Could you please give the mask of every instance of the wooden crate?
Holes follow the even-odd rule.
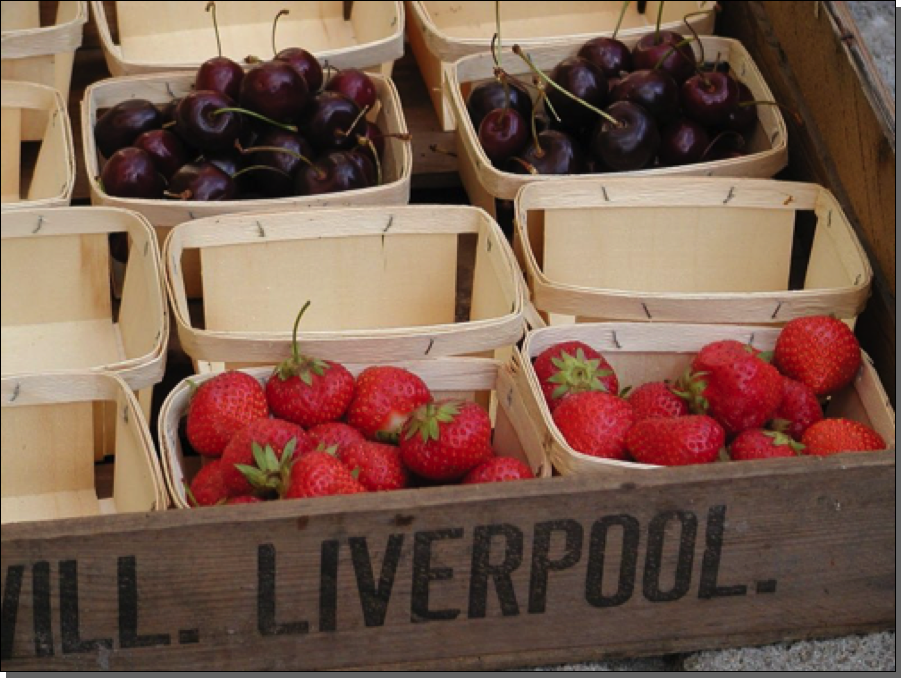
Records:
[[[493,78],[494,61],[491,55],[487,53],[463,58],[454,64],[445,83],[447,96],[457,122],[455,134],[460,175],[471,203],[495,215],[495,199],[513,200],[519,188],[528,183],[559,181],[561,177],[554,175],[518,175],[495,168],[485,154],[466,110],[465,99],[473,84]],[[743,157],[681,166],[615,173],[616,177],[695,176],[719,176],[761,178],[772,177],[787,164],[787,128],[780,110],[773,106],[758,106],[759,123],[746,148],[747,155]],[[700,38],[708,59],[720,58],[729,64],[732,71],[751,91],[756,100],[773,100],[773,96],[749,53],[739,42],[726,38],[704,36]],[[538,67],[547,73],[561,60],[576,53],[582,44],[570,43],[528,51]],[[511,52],[505,51],[503,58],[505,67],[512,75],[530,80],[528,65]],[[631,46],[639,39],[624,37],[622,41]],[[692,46],[697,54],[701,53],[695,41]]]
[[[602,459],[578,452],[568,444],[553,422],[531,362],[542,350],[562,341],[579,340],[598,350],[611,364],[622,386],[638,386],[649,381],[676,380],[681,376],[699,350],[710,342],[727,339],[736,340],[764,351],[772,350],[781,329],[747,326],[634,323],[590,323],[580,325],[543,328],[529,333],[520,352],[516,356],[521,380],[528,383],[528,388],[522,387],[534,419],[542,422],[546,432],[546,452],[557,471],[563,474],[593,474],[632,479],[637,474],[663,472],[665,468],[624,461]],[[831,397],[825,411],[827,417],[846,417],[873,427],[891,446],[891,453],[873,453],[882,456],[890,456],[894,465],[895,413],[867,355],[853,384]],[[725,462],[713,465],[726,477],[733,467],[753,462]],[[811,457],[801,457],[790,461],[810,467]]]
[[[2,521],[4,528],[15,523],[39,534],[41,527],[34,521],[58,521],[63,519],[164,510],[168,504],[160,469],[147,424],[136,400],[123,380],[111,373],[72,373],[64,375],[20,375],[2,378]],[[115,440],[114,459],[95,465],[96,454],[109,434],[95,416],[96,409],[109,405],[116,411],[112,434]]]
[[[521,394],[514,387],[510,373],[503,363],[489,359],[471,358],[439,358],[435,359],[391,363],[409,370],[423,379],[436,399],[453,398],[479,402],[493,413],[493,431],[492,446],[498,456],[513,457],[528,463],[538,478],[548,478],[551,474],[551,466],[543,454],[536,426],[528,419]],[[186,457],[179,436],[179,425],[186,414],[195,387],[214,377],[216,373],[208,373],[183,381],[172,390],[161,407],[158,423],[162,463],[169,492],[174,505],[179,508],[189,508],[185,487],[189,484],[201,461],[196,457]],[[270,366],[244,370],[264,385],[274,370]],[[356,376],[368,365],[346,363],[346,367]],[[430,492],[432,487],[410,491],[419,494]]]
[[[2,36],[0,40],[0,79],[5,80],[31,82],[46,85],[59,91],[65,101],[68,97],[75,53],[82,42],[83,27],[88,17],[87,1],[63,0],[57,3],[53,22],[42,26],[40,4],[35,0],[5,0],[2,4]],[[43,139],[44,123],[39,118],[24,121],[22,135],[25,140],[33,141]]]
[[[302,351],[325,358],[351,362],[378,362],[474,353],[512,346],[524,331],[521,277],[511,250],[497,224],[481,210],[463,206],[407,206],[228,216],[184,223],[175,228],[163,249],[169,292],[182,347],[194,360],[246,364],[274,364],[291,354],[291,330],[298,311],[308,299],[312,304],[302,320],[299,337]],[[200,251],[204,319],[192,318],[182,268],[186,255]],[[475,240],[475,248],[464,248],[464,239]],[[462,254],[475,251],[472,260]]]
[[[804,315],[830,314],[852,322],[865,309],[873,274],[868,259],[842,208],[830,192],[814,184],[726,178],[661,178],[649,180],[598,177],[527,184],[516,196],[516,236],[534,305],[552,325],[577,319],[714,323],[779,324]]]
[[[496,30],[495,8],[493,3],[431,1],[409,0],[404,4],[408,13],[407,35],[443,130],[454,130],[455,124],[454,115],[445,97],[443,84],[453,63],[463,57],[489,51],[492,37]],[[502,40],[507,45],[518,43],[528,50],[560,43],[583,43],[599,35],[611,35],[616,26],[621,7],[620,3],[597,1],[561,4],[514,1],[506,1],[500,5]],[[629,3],[618,37],[637,37],[654,30],[659,2]],[[661,29],[687,33],[683,17],[690,13],[712,8],[712,3],[701,0],[682,0],[675,2],[665,2]],[[714,19],[712,14],[690,17],[688,23],[698,35],[713,33]]]
[[[216,7],[223,55],[240,62],[249,54],[265,59],[272,55],[272,22],[279,10],[288,9],[290,13],[278,22],[277,48],[302,47],[337,68],[369,68],[390,77],[394,60],[403,55],[404,12],[401,1],[380,1],[352,3],[332,1],[304,2],[221,2]],[[216,38],[209,13],[205,11],[206,0],[152,3],[129,1],[115,1],[115,15],[107,15],[107,3],[92,0],[91,5],[109,71],[116,76],[176,70],[195,70],[201,63],[217,54]]]
[[[134,390],[148,389],[141,397],[147,408],[151,387],[163,378],[169,329],[156,234],[141,215],[116,208],[73,207],[50,210],[22,210],[3,214],[2,231],[2,374],[71,371],[107,371],[116,373]],[[110,234],[127,234],[130,244],[121,297],[115,300],[112,288]]]
[[[2,143],[0,147],[0,199],[4,211],[21,209],[57,207],[70,204],[75,178],[75,163],[72,134],[65,104],[58,91],[48,87],[31,83],[4,81],[0,85],[2,89]],[[39,141],[31,141],[26,132],[35,126],[40,127]]]

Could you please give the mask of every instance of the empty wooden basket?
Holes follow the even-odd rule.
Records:
[[[56,207],[70,204],[75,179],[75,161],[71,128],[65,104],[59,92],[52,88],[31,83],[4,81],[0,85],[2,89],[2,143],[0,147],[0,188],[3,210]],[[39,129],[38,141],[34,141],[27,133],[29,129]]]
[[[512,346],[523,334],[523,295],[521,279],[511,250],[497,224],[481,210],[463,206],[409,206],[389,208],[332,209],[290,213],[233,215],[184,223],[173,230],[165,246],[164,255],[169,291],[182,347],[194,360],[246,364],[274,364],[291,354],[291,329],[298,312],[308,299],[312,303],[299,326],[301,350],[323,358],[354,362],[378,362],[474,353]],[[192,317],[182,268],[185,255],[200,250],[203,318]]]
[[[618,474],[622,476],[658,471],[664,468],[631,462],[597,458],[574,450],[566,441],[553,421],[531,362],[543,350],[563,341],[581,341],[600,352],[611,364],[621,385],[636,387],[649,381],[674,380],[681,376],[701,347],[714,341],[732,339],[764,351],[772,350],[780,331],[776,328],[726,325],[704,325],[641,323],[592,323],[569,326],[542,328],[529,333],[516,359],[519,380],[528,384],[522,390],[535,420],[544,428],[547,456],[562,475],[581,473]],[[850,418],[873,427],[894,450],[895,432],[895,415],[887,395],[868,357],[864,356],[862,366],[853,383],[831,398],[825,410],[826,416]],[[730,466],[757,462],[720,462],[724,475],[728,475]],[[818,458],[800,457],[793,461],[801,464],[817,464]]]
[[[168,504],[160,469],[146,422],[137,402],[125,383],[112,373],[73,373],[64,375],[21,375],[2,379],[2,524],[161,510]],[[114,458],[95,465],[97,452],[110,432],[115,439]],[[112,425],[97,415],[98,409],[108,406],[117,413]],[[106,424],[115,428],[112,432],[104,431]]]
[[[494,3],[480,2],[415,0],[404,3],[408,13],[407,30],[408,38],[440,122],[445,130],[454,130],[454,116],[443,90],[443,83],[453,63],[462,57],[489,51],[496,28]],[[592,1],[573,3],[549,3],[506,0],[500,4],[502,38],[506,45],[517,43],[529,50],[561,43],[575,44],[602,35],[611,35],[615,29],[622,4],[604,1]],[[687,22],[697,34],[712,34],[714,26],[713,12],[683,19],[686,15],[713,7],[711,2],[686,0],[664,3],[661,29],[685,32]],[[637,37],[654,30],[660,2],[630,3],[625,13],[618,37]]]
[[[534,305],[552,325],[576,319],[718,323],[782,324],[795,317],[832,313],[851,322],[865,309],[873,273],[865,253],[846,215],[832,194],[819,185],[761,180],[717,178],[618,179],[604,177],[533,183],[521,188],[516,200],[516,238]]]
[[[404,14],[402,4],[394,1],[356,2],[319,1],[314,2],[222,2],[217,5],[217,15],[223,55],[240,62],[249,54],[265,59],[272,55],[272,22],[280,10],[286,9],[290,12],[278,22],[277,48],[302,47],[337,68],[377,68],[385,75],[390,75],[394,61],[403,55]],[[119,1],[115,3],[91,2],[108,67],[113,76],[176,70],[193,70],[206,60],[217,55],[217,43],[206,0],[183,2],[145,2]],[[108,16],[111,4],[116,11]]]
[[[494,167],[483,150],[466,109],[465,101],[472,86],[493,77],[494,61],[489,53],[462,58],[449,71],[445,87],[457,124],[455,132],[460,174],[471,203],[495,215],[495,199],[512,200],[521,186],[535,182],[558,182],[562,177],[558,175],[535,175],[506,172]],[[610,173],[617,177],[648,177],[665,175],[750,177],[765,178],[773,176],[787,164],[787,131],[781,111],[776,106],[757,106],[758,125],[744,150],[747,154],[742,157],[671,167],[660,167],[631,172]],[[755,101],[772,101],[774,97],[749,53],[738,41],[726,38],[701,36],[700,40],[707,60],[720,60],[729,64],[731,73],[750,89]],[[547,73],[560,61],[578,52],[581,42],[529,50],[529,54],[538,67]],[[527,81],[531,79],[529,68],[520,58],[506,50],[503,56],[504,67],[511,74]],[[623,36],[623,42],[632,47],[638,38]],[[691,45],[698,57],[701,51],[696,41]]]
[[[2,34],[0,38],[0,50],[2,54],[0,65],[0,79],[42,84],[58,90],[65,102],[68,97],[75,52],[82,42],[83,27],[88,17],[88,7],[85,1],[64,0],[54,3],[41,3],[36,0],[5,0],[2,4]],[[42,139],[44,126],[38,121],[26,121],[23,128],[23,138],[27,140]],[[55,4],[55,14],[51,17],[42,17],[41,6],[52,12]]]

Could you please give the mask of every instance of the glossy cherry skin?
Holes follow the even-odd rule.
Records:
[[[748,135],[752,133],[756,127],[758,122],[757,109],[756,105],[749,105],[745,106],[739,105],[743,102],[750,102],[754,101],[753,95],[748,87],[743,83],[736,81],[739,91],[739,103],[727,116],[722,128],[738,132],[744,135]]]
[[[377,99],[377,91],[371,78],[361,70],[350,68],[338,72],[328,80],[324,89],[340,93],[346,96],[356,103],[360,109],[374,106]]]
[[[175,197],[183,200],[204,201],[216,201],[231,200],[236,197],[237,191],[235,183],[230,176],[210,162],[200,162],[186,164],[174,174],[167,190],[168,197]]]
[[[167,123],[174,122],[175,118],[175,112],[178,104],[181,100],[181,98],[174,98],[168,102],[157,106],[160,111],[162,117],[161,120],[161,125],[166,125]]]
[[[301,196],[328,194],[369,187],[366,177],[358,162],[349,157],[348,152],[336,151],[328,154],[319,159],[313,166],[304,166],[299,169],[295,178],[295,194]]]
[[[299,119],[310,98],[306,81],[291,65],[282,61],[268,61],[260,64],[246,72],[241,84],[239,100],[241,106],[280,123],[292,123]]]
[[[577,55],[593,63],[601,69],[607,78],[619,77],[621,72],[629,72],[633,70],[631,51],[625,44],[614,38],[601,36],[592,39],[583,44]]]
[[[514,109],[495,109],[484,118],[479,128],[478,137],[484,151],[494,165],[499,166],[509,157],[520,151],[528,141],[530,133],[526,122]]]
[[[208,151],[203,153],[202,160],[213,164],[231,177],[246,165],[243,157],[236,149],[228,149],[220,151]]]
[[[368,186],[374,186],[378,185],[378,175],[375,163],[372,159],[372,151],[366,147],[362,146],[358,147],[346,152],[349,159],[356,163],[362,172],[366,180]]]
[[[215,114],[220,109],[234,107],[234,102],[223,94],[210,90],[196,90],[183,97],[176,110],[175,130],[182,139],[190,140],[193,145],[202,150],[223,150],[232,148],[242,129],[242,122],[240,114],[230,111]]]
[[[558,63],[549,75],[554,82],[583,101],[601,109],[607,101],[609,90],[604,73],[598,66],[580,57],[570,57]],[[568,129],[576,131],[592,125],[596,122],[598,115],[578,102],[568,97],[549,85],[547,92],[548,99],[560,118],[563,125]]]
[[[194,86],[195,90],[211,90],[220,92],[233,100],[238,100],[241,86],[244,76],[244,69],[236,62],[226,57],[218,56],[203,62],[196,73]]]
[[[466,104],[467,110],[474,129],[477,132],[485,116],[492,110],[505,107],[506,97],[503,84],[494,79],[476,85],[471,91]],[[525,88],[515,83],[509,82],[509,105],[519,113],[524,120],[531,120],[533,105],[528,92]]]
[[[739,101],[739,89],[735,80],[728,75],[717,72],[706,73],[693,76],[684,82],[681,89],[681,103],[684,114],[688,117],[703,125],[719,127],[727,122],[729,114],[735,110]]]
[[[385,138],[381,130],[376,123],[367,120],[364,136],[368,138],[374,145],[380,159],[384,156],[385,148]]]
[[[304,79],[307,85],[308,90],[311,95],[316,93],[321,89],[323,82],[323,73],[322,68],[318,60],[309,52],[301,48],[294,47],[283,49],[277,53],[273,60],[286,62],[294,68]]]
[[[367,124],[365,118],[359,117],[360,109],[354,101],[341,93],[329,90],[324,90],[313,97],[300,122],[301,131],[317,152],[324,152],[330,150],[349,150],[357,145],[355,135],[364,134]]]
[[[653,162],[660,145],[660,138],[656,121],[653,116],[640,105],[622,100],[611,105],[604,111],[619,122],[618,127],[604,118],[598,123],[591,138],[590,147],[591,155],[606,168],[615,171],[631,171],[645,168]]]
[[[515,158],[508,159],[504,164],[504,170],[519,174],[531,173],[530,166],[537,174],[548,175],[581,174],[586,170],[585,155],[576,139],[568,133],[550,129],[539,133],[538,138],[541,149],[536,148],[534,142],[530,142]]]
[[[176,135],[169,131],[160,129],[145,132],[138,136],[133,143],[134,147],[142,149],[150,155],[158,172],[168,181],[175,172],[188,161],[188,153],[184,145]]]
[[[129,99],[116,104],[101,115],[95,123],[94,136],[98,149],[105,158],[109,158],[114,152],[131,144],[143,132],[160,128],[163,122],[162,113],[150,101],[143,99]]]
[[[278,171],[249,172],[240,178],[246,177],[250,185],[256,188],[259,193],[269,197],[279,197],[291,195],[293,191],[294,175],[299,168],[307,163],[294,154],[299,154],[311,161],[314,157],[312,147],[302,136],[272,127],[257,138],[255,146],[285,149],[289,152],[267,151],[252,152],[253,147],[244,150],[245,166],[264,166]]]
[[[700,161],[710,142],[710,137],[705,127],[687,118],[680,118],[669,123],[660,130],[661,141],[658,156],[661,166],[676,166],[696,163]]]
[[[632,50],[633,64],[635,70],[650,70],[655,68],[658,62],[677,45],[685,40],[685,36],[669,31],[659,31],[659,37],[654,33],[649,33],[641,37]],[[695,71],[695,57],[690,45],[684,45],[675,49],[663,62],[660,67],[667,72],[680,84],[689,78]]]
[[[680,99],[679,87],[671,76],[663,70],[640,70],[627,74],[610,93],[611,102],[622,101],[629,101],[639,104],[649,112],[661,123],[666,122],[676,117],[679,113]]]
[[[161,197],[165,186],[165,180],[158,172],[150,155],[141,149],[130,147],[125,147],[113,153],[103,166],[100,177],[104,192],[114,197],[129,198],[156,199]]]

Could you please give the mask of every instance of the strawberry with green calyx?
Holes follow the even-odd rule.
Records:
[[[734,340],[724,340],[705,345],[694,359],[690,367],[679,381],[675,392],[686,400],[692,413],[709,415],[721,424],[729,436],[750,428],[762,428],[767,421],[771,419],[782,398],[783,386],[781,377],[777,370],[754,353],[753,349]]]
[[[337,450],[336,456],[349,470],[359,469],[357,480],[370,492],[402,489],[409,486],[409,473],[401,461],[398,446],[364,440],[355,444],[342,447]]]
[[[481,464],[469,472],[463,479],[462,484],[475,484],[501,482],[530,479],[535,477],[529,465],[520,460],[509,457],[496,457]]]
[[[330,448],[334,446],[338,452],[345,447],[361,442],[365,440],[364,436],[356,429],[349,425],[341,422],[328,422],[311,428],[306,432],[316,447]]]
[[[611,459],[624,460],[628,457],[625,444],[626,434],[634,424],[634,413],[631,405],[625,400],[614,395],[598,391],[586,391],[569,395],[563,399],[553,413],[553,420],[567,442],[574,450],[592,456]]]
[[[657,417],[666,417],[671,418],[689,415],[689,409],[685,399],[676,394],[673,389],[667,382],[660,381],[646,383],[631,391],[625,399],[632,405],[636,421]]]
[[[771,429],[785,433],[795,440],[800,440],[807,428],[817,422],[823,419],[823,412],[819,400],[812,388],[802,383],[783,376],[783,397],[768,426]]]
[[[725,443],[725,432],[718,422],[706,415],[691,415],[683,417],[646,419],[635,424],[626,437],[626,445],[629,452],[636,461],[647,464],[662,466],[678,466],[710,463],[717,460]]]
[[[833,317],[820,315],[798,318],[790,321],[784,326],[777,339],[774,351],[774,364],[782,374],[807,385],[819,396],[829,395],[850,384],[861,365],[861,352],[859,343],[852,331],[845,323]]]
[[[393,366],[372,366],[363,370],[357,377],[354,396],[347,411],[346,422],[362,433],[367,439],[393,443],[397,442],[399,432],[409,416],[415,409],[432,401],[432,394],[421,378],[405,369]]]
[[[431,480],[450,481],[462,478],[466,473],[495,455],[491,445],[491,423],[487,411],[473,402],[447,400],[425,405],[414,411],[403,428],[400,437],[400,456],[404,465],[418,475]]]
[[[231,497],[251,494],[255,489],[239,467],[254,465],[254,445],[264,448],[271,448],[280,460],[289,443],[293,443],[293,455],[298,457],[314,449],[313,442],[300,426],[283,420],[266,418],[252,422],[235,434],[224,451],[222,457],[223,466],[222,475],[227,491]],[[260,488],[270,493],[271,488]]]
[[[323,360],[301,354],[296,340],[300,320],[311,303],[307,301],[295,319],[292,336],[292,357],[278,365],[266,383],[266,398],[275,416],[308,428],[324,423],[339,420],[344,414],[354,395],[354,378],[344,366],[336,362]]]
[[[887,449],[886,443],[880,434],[862,423],[842,418],[831,418],[815,423],[806,430],[801,441],[806,446],[806,455],[825,456],[846,452],[857,452],[878,451]]]
[[[601,354],[591,347],[581,341],[570,341],[556,344],[542,351],[536,358],[533,365],[547,403],[552,412],[566,395],[586,391],[601,391],[616,395],[619,389],[619,383],[611,366]]]
[[[185,491],[189,505],[195,508],[203,506],[214,506],[225,502],[229,496],[222,478],[222,464],[220,460],[214,460],[202,466],[192,480],[189,486],[185,485]]]
[[[290,481],[284,499],[308,498],[348,494],[365,493],[366,489],[357,479],[359,471],[351,471],[333,455],[325,451],[316,450],[305,455],[296,462],[290,472]]]
[[[774,458],[786,458],[802,455],[805,449],[803,445],[784,433],[776,431],[769,431],[762,429],[748,429],[739,434],[732,442],[730,446],[730,459],[737,461],[741,461]]]
[[[252,421],[269,416],[269,409],[263,389],[255,379],[246,373],[235,371],[228,371],[218,375],[200,385],[193,393],[188,409],[186,427],[186,435],[193,449],[200,454],[207,456],[220,457],[234,434]]]
[[[292,469],[296,461],[294,453],[297,440],[293,439],[283,448],[280,458],[270,445],[263,447],[257,443],[252,443],[253,464],[236,464],[235,468],[242,473],[251,487],[254,495],[265,498],[284,498],[290,486]]]

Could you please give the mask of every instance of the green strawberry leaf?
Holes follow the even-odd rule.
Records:
[[[234,464],[235,468],[242,474],[253,487],[258,488],[266,487],[267,482],[267,475],[259,469],[252,466],[241,464]]]
[[[261,446],[256,442],[252,443],[253,458],[257,469],[263,469],[266,467],[266,463],[265,452]]]
[[[275,471],[279,469],[279,460],[273,448],[269,445],[267,445],[264,451],[266,466],[264,470],[269,471]]]

